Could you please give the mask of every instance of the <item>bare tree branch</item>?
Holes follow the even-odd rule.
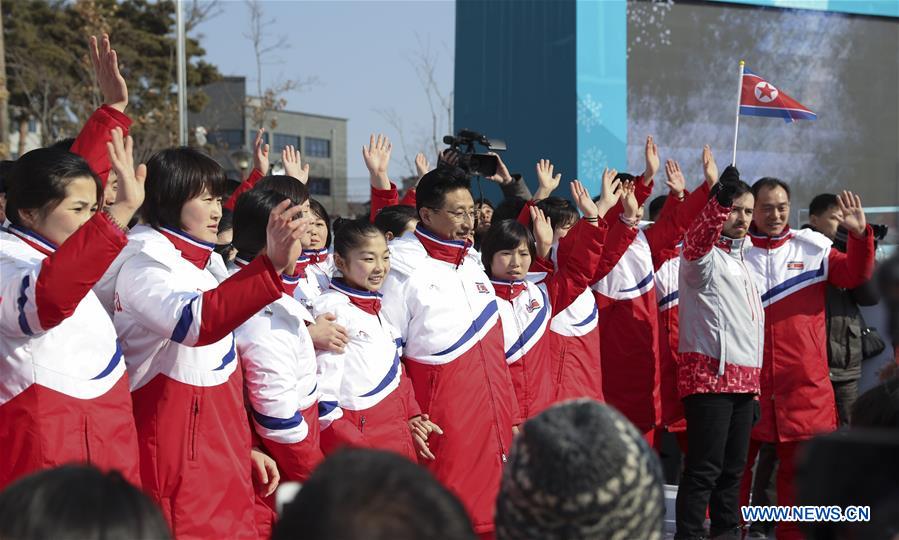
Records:
[[[223,9],[219,3],[219,0],[194,0],[188,8],[185,23],[185,28],[186,32],[190,32],[201,23],[214,18],[223,13]]]

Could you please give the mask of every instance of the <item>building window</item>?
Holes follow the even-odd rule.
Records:
[[[28,121],[28,132],[31,133],[36,133],[37,129],[37,123],[35,118],[29,118]]]
[[[316,157],[329,158],[331,155],[330,140],[310,137],[305,137],[305,157]]]
[[[273,138],[274,142],[273,144],[274,148],[273,149],[280,152],[285,146],[291,145],[300,150],[300,140],[299,136],[287,134],[275,133]]]
[[[235,149],[243,147],[243,130],[219,130],[217,131],[213,131],[207,134],[207,142],[212,145],[220,148]]]
[[[247,148],[254,149],[256,136],[258,132],[258,129],[252,128],[247,131]],[[270,132],[267,130],[263,132],[263,144],[270,144]]]
[[[310,177],[308,181],[307,186],[310,195],[316,195],[331,196],[331,178]]]

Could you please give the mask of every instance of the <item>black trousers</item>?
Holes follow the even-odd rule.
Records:
[[[836,382],[832,381],[832,385],[834,390],[836,405],[839,417],[839,426],[841,427],[849,425],[852,408],[858,397],[858,380],[844,381]]]
[[[676,502],[676,540],[704,537],[706,533],[703,526],[708,506],[711,524],[709,534],[713,537],[740,527],[739,494],[740,483],[747,459],[752,426],[758,418],[757,402],[753,398],[753,394],[694,394],[683,398],[687,427],[688,446],[683,475],[679,484]]]

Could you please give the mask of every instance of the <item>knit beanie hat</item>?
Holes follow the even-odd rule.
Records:
[[[665,511],[662,470],[657,457],[634,426],[614,408],[588,399],[579,399],[553,406],[524,424],[522,431],[513,444],[510,460],[505,469],[497,504],[496,533],[497,540],[540,539],[610,539],[633,540],[662,539]]]

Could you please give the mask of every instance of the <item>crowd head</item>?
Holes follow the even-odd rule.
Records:
[[[0,493],[0,538],[20,540],[148,540],[160,540],[172,537],[158,507],[138,489],[130,484],[117,472],[104,473],[92,467],[69,465],[39,472],[23,478]]]
[[[496,514],[498,540],[523,539],[588,539],[625,538],[662,539],[665,508],[661,467],[658,458],[635,427],[615,409],[594,401],[583,399],[556,405],[527,421],[514,443],[510,461],[505,469]]]
[[[373,540],[412,540],[417,539],[474,540],[475,536],[468,518],[460,502],[426,470],[396,454],[366,449],[344,449],[330,456],[318,467],[292,503],[288,504],[273,533],[273,540],[283,540],[299,538],[307,540],[356,540],[362,538]]]
[[[419,183],[417,190],[416,205],[421,224],[429,230],[442,238],[457,241],[469,241],[474,231],[476,215],[474,201],[470,191],[470,180],[460,171],[450,168],[440,167],[425,174]]]

